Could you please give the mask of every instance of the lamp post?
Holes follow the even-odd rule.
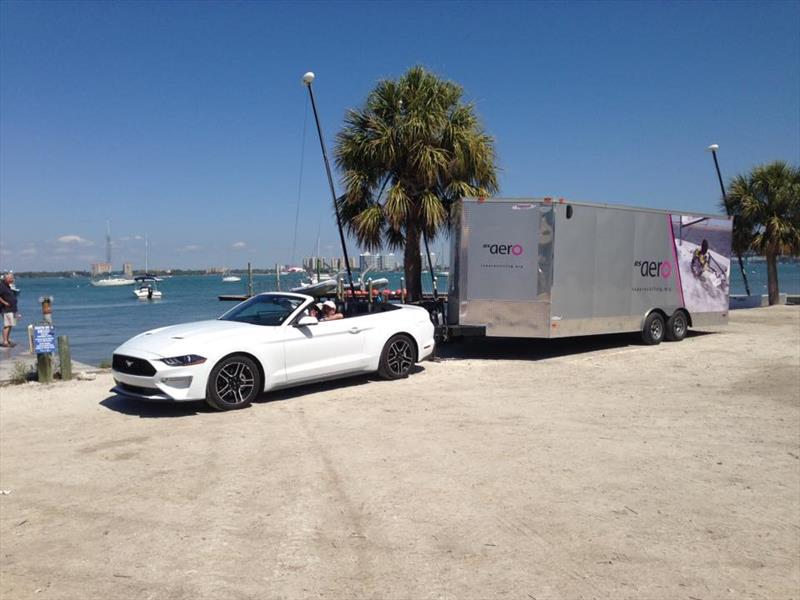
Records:
[[[351,297],[355,300],[355,291],[344,234],[331,171],[316,106],[312,86],[315,76],[314,72],[306,72],[302,79],[308,90],[315,120],[322,152],[328,181],[332,196],[337,223],[349,281],[351,292]]]
[[[717,158],[717,152],[719,149],[719,144],[710,144],[706,150],[712,154],[724,204],[726,210],[726,214],[730,217],[731,215],[726,193]],[[737,249],[736,253],[746,292],[749,297],[751,294],[745,270],[740,252]]]

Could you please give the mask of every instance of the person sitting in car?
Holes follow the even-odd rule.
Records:
[[[322,305],[323,317],[319,320],[324,321],[336,320],[344,318],[344,315],[338,312],[335,303],[330,300],[326,300]]]
[[[308,307],[307,312],[308,316],[316,318],[319,320],[322,316],[322,306],[318,303],[314,303]]]

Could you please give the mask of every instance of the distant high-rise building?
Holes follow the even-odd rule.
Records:
[[[92,276],[95,276],[112,272],[112,264],[107,262],[102,263],[95,263],[91,264],[91,270]]]
[[[132,263],[123,263],[123,274],[127,277],[129,278],[133,276],[133,267]]]
[[[424,251],[420,253],[422,264],[422,270],[429,270],[429,265],[427,256]],[[434,271],[438,267],[436,255],[435,251],[430,253],[431,263],[433,265]]]
[[[368,252],[359,255],[359,267],[362,272],[368,268],[375,270],[379,270],[382,268],[381,261],[381,256],[376,254],[372,254]]]
[[[307,271],[316,272],[318,268],[322,271],[333,269],[333,263],[335,259],[314,256],[303,258],[303,266]]]
[[[382,256],[382,269],[388,271],[395,271],[398,267],[398,261],[396,255],[393,253]]]

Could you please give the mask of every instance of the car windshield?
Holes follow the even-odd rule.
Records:
[[[232,321],[267,326],[279,326],[303,303],[302,299],[289,296],[275,295],[257,295],[238,305],[221,316],[220,320]]]

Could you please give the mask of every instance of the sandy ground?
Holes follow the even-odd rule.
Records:
[[[424,364],[410,379],[392,383],[360,378],[281,392],[243,411],[221,414],[195,404],[173,407],[140,404],[110,395],[111,376],[44,387],[36,385],[0,388],[0,594],[2,598],[205,599],[276,598],[646,598],[685,599],[800,598],[800,307],[735,311],[731,325],[712,334],[696,334],[681,343],[641,348],[628,335],[546,343],[504,341],[448,348],[444,362]]]

